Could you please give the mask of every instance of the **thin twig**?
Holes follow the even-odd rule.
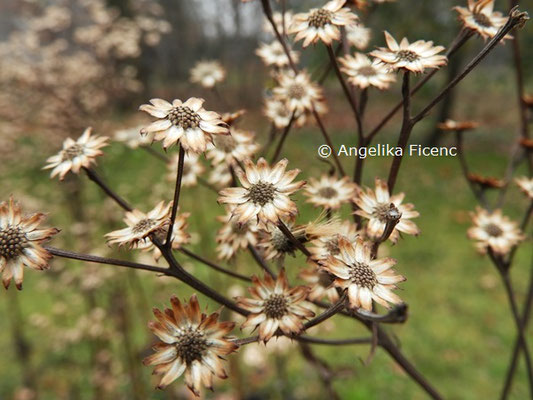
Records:
[[[173,228],[175,221],[177,213],[180,195],[184,164],[185,150],[181,144],[179,150],[179,151],[176,182],[173,201],[171,213],[170,223],[168,229],[164,246],[170,248],[171,248],[172,244],[172,238]]]
[[[83,168],[87,175],[89,179],[97,184],[103,191],[126,211],[132,211],[131,206],[123,199],[119,196],[111,189],[109,187],[93,169],[83,167]]]
[[[274,154],[271,159],[271,164],[272,164],[277,161],[281,153],[282,148],[289,133],[295,119],[295,111],[293,111],[291,115],[290,119],[286,127],[285,127],[281,136],[278,144],[274,153]]]
[[[299,249],[302,253],[308,257],[312,256],[311,255],[311,254],[303,244],[296,238],[294,236],[288,227],[280,220],[278,220],[278,224],[277,225],[278,227],[281,231],[292,243],[295,247]]]
[[[238,273],[222,267],[202,257],[183,247],[179,247],[179,251],[192,258],[214,269],[215,270],[223,273],[233,277],[247,282],[251,282],[251,278],[247,276]]]

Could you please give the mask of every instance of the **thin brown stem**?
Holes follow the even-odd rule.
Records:
[[[271,160],[271,164],[272,164],[277,161],[281,153],[283,146],[292,126],[295,119],[295,111],[293,111],[291,115],[290,119],[287,125],[284,129],[280,139],[273,156],[272,156]]]
[[[403,77],[402,91],[403,101],[403,118],[401,130],[398,141],[397,146],[401,148],[402,150],[401,154],[394,157],[390,168],[388,180],[388,185],[389,193],[393,193],[394,188],[401,164],[405,150],[407,144],[414,124],[411,120],[410,113],[410,72],[405,69]]]
[[[312,256],[311,255],[311,254],[303,244],[304,243],[300,242],[297,238],[296,239],[288,227],[280,220],[278,220],[278,224],[277,225],[278,227],[282,232],[291,242],[295,247],[299,249],[302,253],[308,257]]]
[[[347,100],[353,112],[357,125],[357,132],[360,142],[363,137],[362,122],[359,113],[356,97],[352,96],[349,88],[345,81],[336,59],[335,53],[331,45],[326,46],[330,60],[335,72],[338,79],[340,83]]]
[[[206,259],[200,256],[185,248],[182,247],[178,250],[191,258],[192,258],[214,269],[215,270],[225,274],[244,281],[247,282],[251,282],[251,280],[248,276],[242,275],[238,273],[222,267],[213,262]]]
[[[164,246],[171,249],[172,243],[172,237],[173,229],[177,213],[180,195],[183,172],[184,160],[185,154],[185,150],[182,145],[180,145],[179,152],[177,170],[177,174],[174,195],[171,213],[170,223],[168,229]]]
[[[327,144],[331,150],[331,154],[333,157],[336,166],[338,170],[342,176],[346,176],[344,169],[338,157],[337,152],[323,123],[318,113],[313,106],[312,113],[313,115]]]
[[[306,330],[314,326],[319,324],[328,319],[332,317],[344,308],[347,296],[346,293],[343,293],[339,300],[328,309],[304,324],[304,329]]]
[[[132,211],[131,206],[123,199],[114,192],[101,178],[93,169],[83,167],[83,168],[87,175],[90,180],[94,182],[111,198],[122,208],[127,211]]]

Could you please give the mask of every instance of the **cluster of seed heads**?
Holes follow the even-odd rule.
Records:
[[[264,311],[267,317],[275,319],[281,319],[285,315],[286,315],[288,311],[288,307],[287,302],[284,296],[280,294],[272,294],[265,302],[264,307]]]
[[[356,263],[350,266],[350,277],[352,281],[356,283],[359,287],[363,287],[371,289],[376,285],[377,281],[376,275],[368,265],[361,263]]]
[[[140,233],[145,232],[152,228],[156,223],[153,219],[147,218],[138,222],[131,230],[135,233]]]
[[[327,24],[331,23],[331,19],[332,13],[328,10],[323,9],[319,9],[315,11],[309,16],[308,21],[309,26],[316,28],[321,28],[325,26]]]
[[[248,193],[248,197],[251,199],[254,204],[259,204],[261,207],[268,203],[273,201],[276,190],[274,186],[270,183],[263,182],[259,182],[251,186]]]
[[[410,50],[401,50],[397,52],[397,56],[398,60],[403,61],[413,62],[416,61],[420,58],[419,55],[414,52]]]
[[[177,337],[175,345],[177,351],[177,355],[187,364],[191,364],[193,361],[200,360],[208,346],[206,337],[204,332],[200,330],[190,327],[182,330]]]
[[[338,194],[337,190],[331,187],[323,187],[318,191],[318,195],[321,197],[328,199],[330,199],[336,197]]]
[[[172,109],[169,113],[167,117],[172,123],[173,125],[182,127],[183,129],[196,128],[199,126],[201,120],[199,115],[187,106],[179,106]]]
[[[490,236],[495,237],[499,237],[503,234],[503,230],[498,226],[495,224],[489,224],[485,226],[485,230]]]
[[[84,149],[82,145],[75,143],[62,151],[62,159],[65,160],[71,160],[75,158],[76,157],[83,155],[84,151]]]
[[[380,221],[384,223],[391,221],[398,221],[401,217],[401,213],[393,203],[382,203],[374,208],[373,215]]]
[[[0,231],[0,257],[3,257],[7,259],[11,259],[17,257],[22,253],[24,246],[28,241],[25,234],[19,227],[12,226],[8,226]]]

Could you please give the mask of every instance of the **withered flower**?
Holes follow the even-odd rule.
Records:
[[[146,241],[151,235],[165,232],[170,222],[170,215],[172,202],[166,205],[162,200],[155,208],[146,214],[136,209],[126,212],[124,221],[129,227],[111,232],[105,235],[107,237],[110,244],[116,243],[120,246],[127,245],[131,248],[143,247]]]
[[[226,74],[226,71],[218,61],[210,60],[212,61],[201,61],[195,64],[195,65],[190,71],[190,78],[192,83],[196,83],[200,85],[205,88],[211,89],[218,83],[222,82],[225,78]]]
[[[364,191],[360,191],[358,195],[354,200],[359,208],[355,213],[369,220],[366,229],[368,236],[373,239],[379,239],[384,232],[388,219],[395,218],[400,214],[400,218],[389,238],[394,244],[400,239],[400,232],[412,235],[418,235],[420,232],[416,224],[410,220],[419,216],[418,212],[414,210],[414,205],[410,203],[406,204],[402,204],[405,194],[399,193],[390,197],[387,183],[377,178],[375,180],[375,192],[369,188]]]
[[[176,215],[175,221],[173,227],[170,247],[175,250],[190,242],[191,236],[187,231],[188,225],[188,219],[191,213],[182,213]],[[146,252],[152,251],[154,260],[158,261],[162,255],[162,254],[159,248],[153,244],[152,240],[146,240],[144,241],[139,241],[136,246],[137,248]],[[152,234],[162,243],[165,242],[168,231],[168,227],[163,227],[165,228],[156,231]]]
[[[260,46],[256,51],[256,53],[261,59],[266,66],[274,66],[278,68],[283,68],[289,66],[289,59],[286,54],[281,44],[276,40],[269,44],[263,43]],[[299,53],[290,49],[289,51],[292,59],[294,63],[298,63],[299,59]]]
[[[19,204],[12,197],[7,201],[0,203],[0,273],[2,273],[2,278],[3,284],[6,289],[10,286],[10,283],[13,277],[17,288],[21,291],[24,271],[24,265],[35,270],[44,270],[49,268],[48,262],[53,256],[40,245],[59,232],[56,228],[37,229],[40,224],[47,217],[42,213],[37,213],[26,216],[22,215],[22,210]]]
[[[474,225],[466,232],[469,238],[477,241],[476,246],[480,253],[485,254],[489,247],[496,255],[504,255],[510,252],[510,250],[524,240],[524,236],[515,222],[502,215],[502,211],[499,209],[490,212],[477,206],[475,213],[471,213],[472,221]]]
[[[230,135],[224,136],[216,136],[213,141],[213,145],[208,147],[208,151],[206,157],[215,165],[223,163],[234,166],[239,162],[252,158],[257,151],[259,147],[255,140],[255,136],[253,132],[231,127],[230,130]]]
[[[59,180],[63,180],[65,176],[70,170],[77,175],[82,167],[88,168],[95,162],[95,158],[104,154],[100,149],[108,145],[109,138],[104,136],[91,136],[92,128],[88,127],[76,141],[68,137],[63,143],[63,149],[57,154],[47,159],[48,164],[43,169],[53,169],[51,173],[52,178],[59,174]]]
[[[443,131],[454,131],[459,132],[476,129],[479,125],[479,123],[472,121],[455,121],[448,118],[446,121],[437,125],[438,128]]]
[[[229,131],[221,119],[219,114],[215,112],[205,110],[202,106],[205,100],[193,97],[184,102],[177,99],[173,100],[172,104],[162,99],[151,99],[149,104],[140,105],[139,109],[159,119],[141,130],[142,134],[155,133],[154,140],[159,141],[163,141],[163,146],[165,150],[170,146],[179,143],[187,151],[191,151],[197,153],[201,153],[205,151],[208,143],[213,141],[213,135],[228,135]]]
[[[505,181],[501,180],[494,177],[487,177],[472,173],[469,173],[467,177],[469,181],[480,186],[481,188],[486,189],[497,189],[501,188],[505,186]]]
[[[283,159],[271,168],[264,158],[260,158],[255,166],[251,160],[244,160],[245,171],[236,171],[242,187],[234,187],[221,190],[218,200],[220,203],[234,205],[232,212],[233,217],[240,223],[245,223],[255,218],[262,224],[277,223],[280,218],[289,218],[295,216],[298,211],[295,203],[288,196],[298,190],[305,185],[305,181],[292,182],[300,171],[296,169],[285,172],[289,160]]]
[[[316,206],[322,207],[327,210],[338,210],[342,205],[350,202],[356,194],[358,186],[347,177],[340,179],[333,176],[323,174],[319,180],[312,178],[310,178],[303,193],[308,197],[307,202],[311,203]]]
[[[216,241],[218,244],[216,250],[218,259],[228,260],[234,257],[238,250],[246,248],[249,245],[255,246],[257,243],[257,236],[258,228],[254,221],[250,221],[246,223],[241,224],[231,219],[232,214],[228,211],[226,215],[217,217],[217,220],[223,223],[223,226],[217,231]]]
[[[349,43],[354,46],[359,50],[365,50],[370,42],[371,34],[371,30],[360,23],[351,25],[345,27],[346,31],[346,38]]]
[[[521,191],[525,194],[531,199],[533,199],[533,178],[528,178],[524,176],[515,179],[516,184],[518,185]]]
[[[332,0],[327,3],[321,8],[314,8],[306,13],[301,13],[294,15],[292,22],[289,28],[289,33],[296,34],[295,42],[304,39],[303,46],[305,49],[310,43],[315,43],[320,40],[329,46],[333,41],[341,40],[339,26],[349,26],[355,24],[358,18],[348,7],[343,7],[347,0]]]
[[[339,239],[342,237],[351,243],[355,241],[361,234],[354,223],[350,221],[346,221],[338,222],[337,220],[333,220],[330,233],[325,235],[321,235],[312,239],[311,242],[312,247],[307,248],[311,254],[311,259],[320,264],[327,261],[328,257],[338,255],[340,251],[339,244]]]
[[[277,75],[279,85],[273,89],[273,94],[284,103],[290,112],[296,115],[305,111],[310,112],[313,110],[313,106],[317,108],[325,109],[324,100],[321,88],[315,83],[311,81],[309,74],[304,71],[300,72],[295,75],[291,70]]]
[[[309,289],[307,299],[311,302],[321,300],[326,296],[331,303],[336,303],[339,299],[338,291],[337,290],[333,283],[334,281],[332,275],[326,272],[321,268],[315,266],[309,269],[302,270],[299,275],[308,285]]]
[[[174,296],[170,299],[172,307],[161,311],[155,307],[153,311],[157,321],[148,323],[149,328],[161,341],[152,348],[156,353],[142,360],[145,365],[155,365],[153,374],[162,375],[158,388],[164,388],[185,373],[185,382],[187,386],[195,395],[199,396],[202,385],[212,390],[213,379],[214,375],[225,380],[227,375],[222,362],[224,356],[236,351],[238,346],[229,340],[228,334],[233,330],[235,324],[231,322],[218,322],[219,313],[215,312],[208,316],[201,312],[196,295],[192,295],[188,303],[182,304],[178,298]]]
[[[370,55],[375,57],[390,70],[398,70],[402,69],[411,71],[417,73],[421,73],[428,68],[439,68],[447,63],[447,57],[443,55],[437,55],[445,49],[443,46],[433,46],[433,41],[427,41],[419,40],[410,44],[407,38],[403,38],[399,44],[396,41],[386,30],[385,35],[388,48],[379,48],[371,52]]]
[[[502,13],[493,11],[494,5],[494,0],[468,0],[468,8],[466,8],[457,6],[453,9],[458,12],[458,16],[464,27],[475,32],[485,39],[494,37],[501,27],[507,22],[507,17],[502,16]],[[507,39],[512,38],[508,35],[505,35]]]
[[[341,69],[348,77],[348,82],[357,87],[365,89],[371,86],[375,87],[381,90],[386,89],[396,80],[395,76],[389,73],[388,68],[381,63],[375,60],[373,61],[365,55],[360,53],[355,53],[354,56],[347,55],[339,60],[343,67]]]
[[[286,105],[285,100],[274,97],[265,100],[265,106],[263,112],[266,117],[273,123],[276,128],[282,129],[289,125],[293,113]],[[304,112],[295,112],[294,114],[292,126],[296,127],[300,127],[304,126],[307,120],[307,114]]]
[[[396,264],[396,260],[389,258],[371,260],[371,247],[358,238],[353,244],[340,237],[339,242],[340,253],[336,256],[331,256],[323,266],[324,270],[335,276],[334,285],[342,289],[347,289],[350,306],[354,308],[362,308],[371,312],[373,300],[389,309],[389,303],[398,304],[403,301],[391,291],[396,288],[396,284],[406,280],[402,275],[397,275],[391,268]]]
[[[275,281],[270,275],[265,274],[264,279],[260,280],[255,276],[252,277],[253,286],[248,289],[252,298],[237,297],[237,304],[241,307],[251,312],[247,319],[242,325],[243,329],[248,327],[259,328],[259,339],[265,343],[273,337],[279,328],[286,335],[290,336],[300,334],[304,328],[303,323],[303,319],[307,319],[313,317],[314,313],[301,304],[307,296],[308,288],[304,286],[298,286],[291,289],[290,290],[284,268],[282,269]]]

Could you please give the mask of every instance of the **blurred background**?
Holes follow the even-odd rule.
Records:
[[[118,130],[133,128],[150,120],[136,109],[152,97],[185,99],[193,96],[206,98],[206,109],[221,112],[248,110],[238,126],[255,132],[259,143],[267,142],[271,124],[262,114],[263,100],[274,82],[254,51],[260,43],[274,40],[263,28],[264,21],[259,0],[243,4],[238,0],[70,0],[60,1],[0,0],[0,200],[13,194],[27,210],[49,212],[48,224],[63,229],[52,245],[74,251],[154,262],[147,254],[118,251],[107,247],[102,235],[121,226],[123,213],[82,175],[57,182],[41,169],[49,156],[58,152],[65,137],[77,138],[88,125],[98,134],[113,137]],[[191,397],[180,379],[164,392],[153,390],[157,382],[140,362],[155,341],[145,324],[152,319],[151,308],[164,306],[172,293],[184,298],[192,292],[174,279],[113,268],[55,259],[48,273],[26,272],[23,292],[0,290],[0,346],[4,350],[0,370],[0,399],[185,399]],[[500,390],[516,334],[501,283],[489,260],[478,255],[465,235],[475,203],[455,158],[405,159],[397,186],[422,215],[416,222],[423,232],[419,238],[408,237],[385,251],[398,260],[398,270],[408,278],[400,295],[409,305],[410,317],[405,325],[387,327],[407,356],[448,399],[494,398]],[[465,147],[472,172],[502,178],[520,128],[511,43],[502,44],[413,132],[413,142],[450,145],[454,139],[434,127],[443,118],[477,120],[482,127],[466,134]],[[216,384],[216,392],[205,397],[216,399],[326,399],[315,370],[302,360],[295,345],[282,340],[265,346],[252,344],[229,358],[230,379]],[[384,45],[383,30],[391,32],[395,38],[431,40],[446,47],[461,29],[452,6],[465,6],[466,0],[417,1],[401,0],[356,11],[372,34],[367,50]],[[336,372],[335,387],[344,399],[424,399],[425,395],[380,349],[370,365],[362,365],[369,352],[368,346],[315,349]],[[98,162],[98,170],[118,192],[142,210],[150,210],[157,201],[171,199],[174,184],[166,179],[167,166],[143,148],[133,150],[123,143],[113,143]],[[190,249],[211,260],[216,258],[214,237],[220,225],[214,218],[225,213],[213,193],[200,186],[186,189],[179,208],[191,213],[189,231],[194,239]],[[292,131],[283,153],[305,178],[327,172],[329,166],[316,158],[316,148],[324,142],[315,126],[308,126]],[[353,120],[333,72],[324,83],[329,112],[324,119],[335,144],[355,145]],[[483,47],[483,39],[474,36],[414,99],[415,110],[420,108]],[[227,72],[226,80],[213,91],[190,83],[190,69],[201,60],[218,60]],[[401,98],[398,82],[388,92],[370,94],[365,124],[368,130]],[[245,287],[225,276],[218,276],[190,259],[183,259],[187,269],[230,296],[244,293]],[[532,256],[530,241],[520,248],[512,273],[520,305],[526,291]],[[313,334],[328,337],[367,336],[366,328],[338,318],[321,325]],[[520,33],[526,93],[533,93],[533,30],[530,23]],[[302,51],[301,62],[316,78],[327,64],[327,51],[320,44]],[[510,188],[504,213],[518,220],[528,202],[515,186]],[[375,176],[386,176],[391,159],[368,159],[363,183],[371,186]],[[523,364],[521,360],[510,398],[525,399],[528,394]],[[395,143],[401,122],[394,118],[377,138],[378,143]],[[314,220],[319,213],[299,195],[300,222]],[[245,274],[257,272],[247,254],[241,254],[231,267]],[[323,1],[286,1],[287,8],[296,12],[322,5]],[[291,258],[286,262],[293,281],[305,261]],[[507,1],[496,0],[495,9],[505,12],[510,7]],[[210,311],[218,307],[212,301],[200,298]],[[343,159],[346,168],[351,171],[354,160]],[[532,12],[531,2],[521,2],[524,10]]]

